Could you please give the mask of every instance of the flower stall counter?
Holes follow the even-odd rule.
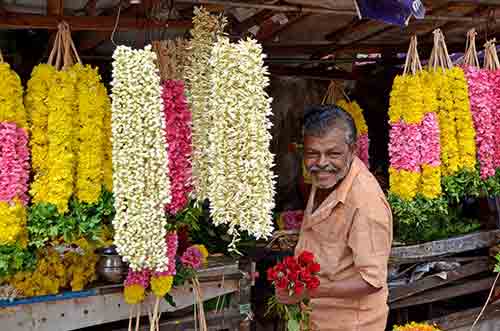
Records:
[[[64,292],[58,295],[40,296],[14,300],[0,300],[0,324],[3,329],[11,331],[27,331],[31,330],[44,331],[55,331],[72,330],[126,320],[130,317],[130,306],[124,302],[123,287],[116,285],[97,286],[88,290],[76,292]],[[245,281],[244,273],[240,271],[238,261],[227,258],[212,258],[206,267],[197,272],[203,301],[226,296],[230,297],[230,306],[207,313],[207,322],[210,326],[221,318],[225,320],[226,325],[238,325],[245,316],[240,313],[240,305],[244,306],[245,302],[240,300],[240,293],[245,291],[245,287],[249,287],[250,283]],[[169,294],[175,303],[175,307],[163,300],[160,304],[159,311],[165,313],[181,310],[193,305],[194,300],[193,287],[187,284],[173,288]],[[167,324],[182,324],[189,325],[194,322],[191,315],[181,320],[161,320],[160,325]],[[145,298],[144,304],[153,305],[156,298],[152,295]],[[142,313],[142,317],[147,319],[148,312],[145,308]],[[111,327],[107,330],[118,330],[124,326]],[[220,308],[224,305],[220,303]]]

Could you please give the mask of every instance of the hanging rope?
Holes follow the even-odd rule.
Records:
[[[479,61],[476,48],[476,40],[477,32],[474,30],[476,29],[472,29],[467,32],[466,47],[466,49],[464,57],[464,64],[470,66],[477,68],[479,68]]]

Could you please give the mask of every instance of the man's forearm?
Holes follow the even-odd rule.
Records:
[[[337,281],[329,282],[326,284],[321,284],[319,288],[311,293],[311,297],[316,298],[326,297],[343,298],[357,298],[365,296],[376,292],[380,290],[380,289],[374,287],[364,280],[360,274],[357,274],[351,278]]]

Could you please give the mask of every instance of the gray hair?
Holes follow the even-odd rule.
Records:
[[[337,105],[315,105],[307,108],[304,114],[304,135],[316,136],[317,137],[322,136],[329,132],[331,129],[338,128],[345,130],[345,142],[349,145],[354,145],[357,140],[357,130],[353,119],[350,114]]]

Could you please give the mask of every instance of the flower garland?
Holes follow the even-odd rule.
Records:
[[[227,224],[228,234],[234,236],[230,248],[233,249],[240,231],[245,231],[257,238],[268,237],[273,232],[272,211],[274,204],[274,176],[271,169],[273,165],[273,156],[269,150],[271,137],[269,131],[271,124],[269,117],[271,113],[271,99],[264,90],[269,84],[268,72],[264,67],[262,49],[256,41],[249,39],[232,45],[227,38],[220,38],[214,47],[210,64],[212,68],[212,86],[209,107],[210,116],[215,119],[211,125],[209,136],[210,143],[208,153],[211,159],[209,193],[211,217],[216,225]]]
[[[393,329],[393,331],[442,331],[438,327],[424,323],[420,323],[412,322],[405,325],[400,325],[402,326],[395,325]]]
[[[173,283],[173,277],[176,273],[176,268],[175,264],[178,245],[178,239],[176,231],[168,234],[166,238],[167,246],[167,251],[168,263],[167,270],[161,272],[157,272],[153,273],[150,283],[151,283],[151,289],[154,295],[158,297],[162,298],[171,290]]]
[[[103,147],[104,151],[103,155],[104,157],[103,164],[103,183],[104,187],[107,191],[112,192],[113,190],[112,157],[111,122],[111,101],[107,92],[107,90],[103,84],[99,84],[98,91],[99,98],[105,101],[104,107],[105,111],[104,112],[103,124],[104,136],[104,145]]]
[[[369,143],[368,128],[365,119],[363,115],[363,111],[359,105],[356,101],[350,102],[349,103],[344,100],[340,100],[337,104],[351,115],[354,120],[358,132],[358,136],[356,149],[356,153],[366,166],[369,167]]]
[[[88,203],[94,203],[98,201],[103,183],[104,151],[105,138],[104,123],[104,115],[107,109],[108,104],[107,100],[108,96],[102,93],[100,78],[97,69],[93,69],[89,66],[84,67],[77,63],[75,70],[79,70],[78,81],[76,88],[78,111],[79,129],[76,125],[78,131],[75,135],[78,139],[78,143],[76,147],[77,155],[77,170],[75,184],[75,192],[76,196],[80,201]]]
[[[170,214],[175,215],[187,205],[189,196],[192,190],[191,179],[191,163],[190,159],[192,150],[191,143],[191,114],[188,109],[186,99],[184,95],[184,83],[181,81],[169,80],[164,82],[163,87],[163,100],[166,123],[166,138],[168,145],[169,172],[171,187],[171,202],[167,206],[167,210]]]
[[[34,179],[31,185],[30,193],[33,198],[33,203],[41,202],[43,198],[47,196],[48,184],[48,168],[50,164],[47,159],[48,155],[49,142],[48,133],[48,120],[49,110],[47,100],[49,90],[55,83],[56,71],[53,66],[46,64],[40,64],[33,69],[30,80],[27,85],[27,91],[25,99],[26,109],[29,115],[31,124],[30,128],[31,134],[30,144],[32,155],[32,166],[34,174]]]
[[[155,64],[156,55],[149,46],[141,50],[134,50],[125,46],[118,46],[113,55],[112,107],[113,183],[115,198],[114,204],[116,213],[113,223],[115,231],[115,243],[118,253],[128,262],[133,271],[148,269],[156,271],[165,271],[168,265],[167,250],[165,239],[166,218],[162,207],[170,202],[169,189],[167,146],[165,139],[165,122],[163,110],[160,80]]]
[[[210,98],[211,78],[211,72],[212,68],[209,63],[214,41],[217,36],[221,34],[226,24],[226,19],[211,15],[209,12],[202,8],[194,8],[193,27],[191,31],[192,38],[189,47],[191,54],[191,65],[186,67],[184,75],[185,76],[190,105],[190,109],[192,113],[192,139],[193,145],[192,168],[192,172],[194,191],[196,197],[198,201],[204,201],[208,196],[208,188],[210,176],[209,171],[209,161],[211,157],[207,152],[209,149],[209,144],[208,133],[216,118],[209,117],[208,104]]]
[[[25,249],[27,244],[27,235],[26,224],[27,218],[26,207],[28,203],[28,183],[30,172],[27,125],[27,117],[23,102],[23,90],[19,76],[11,69],[8,63],[3,62],[0,55],[0,74],[2,78],[0,82],[0,245],[8,250],[7,246]],[[23,261],[16,261],[17,266]],[[5,264],[1,269],[7,268]]]

